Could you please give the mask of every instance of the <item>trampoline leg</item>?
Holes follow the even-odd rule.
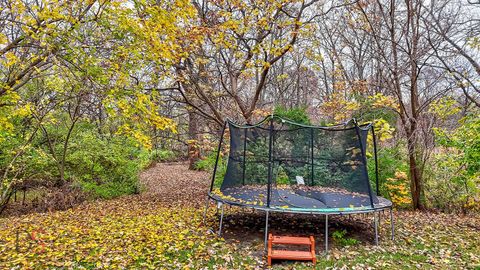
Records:
[[[265,229],[264,244],[265,252],[267,249],[268,233],[268,227],[269,215],[269,211],[266,211],[266,220]]]
[[[325,215],[325,254],[328,254],[328,215]]]
[[[207,196],[205,209],[203,217],[203,223],[205,224],[207,212],[208,210],[210,199],[210,198],[211,197]]]
[[[393,212],[393,208],[394,207],[390,208],[390,214],[391,230],[391,239],[393,242],[394,238],[394,221]]]
[[[378,226],[377,213],[375,212],[373,212],[374,216],[374,223],[375,239],[375,245],[378,245]]]
[[[224,206],[222,203],[221,207],[221,211],[220,222],[219,228],[218,235],[221,236],[223,221],[224,211]]]
[[[378,226],[380,229],[381,225],[381,212],[378,212]]]

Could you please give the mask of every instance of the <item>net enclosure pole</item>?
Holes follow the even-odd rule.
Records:
[[[370,199],[371,207],[374,208],[374,203],[373,201],[371,188],[367,170],[367,164],[366,153],[366,149],[365,149],[362,141],[362,137],[360,132],[360,128],[356,120],[356,119],[353,120],[355,127],[356,133],[359,141],[359,145],[362,157],[362,161],[363,161],[365,167],[364,170],[364,175],[367,183],[367,187]]]
[[[314,186],[314,132],[313,128],[310,128],[310,138],[311,162],[311,186]]]
[[[247,128],[245,128],[244,131],[244,136],[243,153],[243,158],[242,175],[242,185],[245,185],[245,181],[246,163],[246,156],[247,138]]]
[[[377,148],[377,144],[374,127],[373,124],[371,127],[373,140],[374,156],[375,168],[376,192],[377,196],[380,196],[379,187],[379,178],[378,163]]]
[[[217,170],[220,153],[221,148],[223,141],[223,139],[227,124],[227,122],[226,120],[223,126],[220,138],[220,141],[218,146],[217,151],[216,159],[214,168],[212,178],[209,192],[211,192],[213,189],[215,178]]]
[[[267,193],[267,207],[270,207],[270,198],[272,179],[272,173],[273,175],[272,168],[272,160],[273,136],[273,114],[270,120],[269,137],[269,153],[268,170],[268,174]]]
[[[217,150],[216,160],[213,173],[210,187],[209,191],[210,193],[213,189],[214,182],[216,174],[221,146],[223,142],[223,138],[227,123],[226,120],[223,126],[219,143]],[[203,222],[205,223],[207,213],[209,205],[210,199],[210,197],[208,193],[206,200],[205,211],[204,210]]]

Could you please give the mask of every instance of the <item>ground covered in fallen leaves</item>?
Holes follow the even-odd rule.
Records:
[[[0,219],[0,269],[40,269],[51,268],[74,269],[110,269],[114,268],[145,269],[262,269],[266,267],[263,251],[264,213],[246,209],[226,208],[223,239],[212,232],[218,229],[218,217],[212,204],[207,217],[207,223],[203,224],[202,219],[205,196],[209,181],[208,173],[188,171],[185,164],[171,164],[158,164],[140,175],[146,189],[141,195],[128,196],[108,201],[96,201],[85,203],[70,210],[48,213],[37,213]],[[430,269],[480,269],[480,216],[463,216],[424,212],[395,211],[395,241],[390,240],[390,223],[387,211],[381,218],[380,246],[373,246],[372,216],[333,217],[330,222],[330,252],[328,256],[324,255],[324,217],[281,214],[271,214],[270,229],[272,233],[291,235],[314,235],[317,243],[317,269],[409,269],[413,268]],[[311,263],[280,262],[274,262],[273,269],[312,269]]]

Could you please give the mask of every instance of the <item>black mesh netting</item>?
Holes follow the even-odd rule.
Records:
[[[313,127],[296,124],[280,118],[271,117],[254,126],[238,126],[229,122],[230,142],[230,147],[225,176],[216,183],[216,193],[239,204],[254,205],[273,208],[308,209],[313,209],[373,207],[379,201],[371,189],[367,171],[365,153],[368,132],[371,126],[358,126],[353,122],[342,126],[322,127]]]

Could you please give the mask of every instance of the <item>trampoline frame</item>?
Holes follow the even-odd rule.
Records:
[[[391,239],[393,242],[395,229],[392,204],[375,207],[371,196],[370,195],[371,204],[370,208],[366,208],[356,209],[352,208],[332,209],[328,211],[323,211],[319,209],[309,211],[306,209],[272,208],[270,206],[270,187],[272,179],[271,164],[272,143],[271,136],[273,128],[273,118],[279,118],[281,121],[303,127],[335,130],[337,127],[346,126],[348,123],[353,122],[358,136],[360,137],[359,132],[359,125],[355,119],[351,119],[344,123],[327,127],[313,126],[296,123],[289,120],[272,114],[266,117],[265,119],[254,125],[240,126],[229,120],[225,121],[222,130],[216,156],[216,160],[213,172],[210,188],[206,200],[206,204],[203,219],[205,224],[206,217],[210,202],[212,200],[217,203],[217,214],[220,207],[221,213],[219,219],[219,228],[217,232],[221,237],[224,218],[224,205],[237,206],[243,208],[248,208],[265,212],[265,237],[264,242],[266,251],[267,246],[269,223],[269,212],[301,214],[320,215],[325,215],[325,254],[328,254],[328,239],[329,235],[328,222],[329,216],[337,215],[342,216],[357,214],[368,214],[373,213],[374,241],[377,246],[379,241],[378,228],[380,221],[380,213],[388,209],[390,213],[391,233]],[[226,128],[228,123],[236,127],[249,128],[257,126],[270,119],[269,163],[268,178],[267,204],[265,208],[257,205],[251,205],[239,203],[221,198],[217,195],[212,193],[216,175],[221,148]],[[373,124],[371,123],[364,126],[372,130],[374,152],[375,172],[375,179],[376,195],[379,196],[378,169],[377,146]],[[364,153],[362,142],[360,141],[361,152]],[[363,153],[363,157],[366,167],[366,157]],[[371,195],[370,186],[368,185],[370,193]],[[377,212],[379,216],[377,220]]]
[[[286,209],[271,208],[254,206],[237,203],[222,199],[209,193],[207,196],[205,209],[203,217],[204,223],[205,222],[210,202],[213,201],[217,203],[217,213],[220,207],[219,228],[217,232],[218,236],[221,236],[222,232],[224,217],[224,206],[227,205],[266,212],[265,213],[265,231],[264,246],[266,251],[267,246],[269,223],[269,212],[300,214],[304,214],[325,216],[325,253],[328,254],[328,239],[329,235],[328,222],[329,216],[344,216],[356,214],[368,214],[373,213],[373,218],[374,240],[375,245],[379,245],[379,236],[378,231],[380,216],[380,212],[384,212],[385,210],[389,210],[391,230],[391,240],[394,240],[395,227],[393,213],[393,207],[392,205],[373,208],[355,210],[329,211],[309,211]],[[377,212],[379,216],[377,220]]]

